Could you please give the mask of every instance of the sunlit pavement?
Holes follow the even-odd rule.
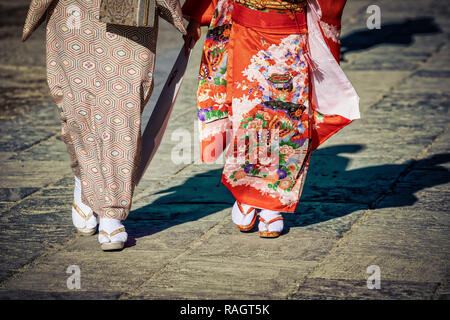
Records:
[[[7,105],[0,121],[0,298],[59,299],[88,298],[115,299],[449,299],[450,220],[449,85],[450,70],[448,5],[442,1],[377,1],[353,0],[348,2],[343,19],[343,68],[361,96],[361,117],[326,142],[313,154],[304,192],[295,214],[285,214],[286,233],[277,239],[260,239],[257,232],[241,234],[231,221],[232,196],[220,182],[221,165],[202,164],[196,161],[196,111],[195,106],[196,80],[202,47],[197,45],[161,146],[136,191],[132,211],[125,223],[129,236],[127,247],[121,252],[106,253],[101,251],[96,236],[80,237],[72,227],[70,211],[73,194],[73,181],[64,144],[59,137],[59,122],[56,106],[50,102],[45,84],[45,58],[43,28],[26,44],[20,43],[20,27],[28,1],[16,1],[20,14],[10,14],[15,23],[0,25],[2,103]],[[159,41],[155,93],[144,114],[146,120],[183,41],[174,28],[164,22]],[[174,164],[171,152],[181,142],[175,133],[184,132],[192,148],[189,163]],[[366,8],[374,3],[381,8],[381,30],[368,30]],[[68,266],[79,266],[81,279],[80,289],[68,287]]]

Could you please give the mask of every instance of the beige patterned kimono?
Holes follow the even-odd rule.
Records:
[[[106,24],[98,21],[101,0],[32,0],[24,28],[23,40],[26,40],[43,19],[47,19],[47,78],[52,97],[59,108],[62,124],[62,136],[71,158],[74,174],[82,180],[82,200],[88,205],[101,217],[125,219],[130,210],[135,183],[135,178],[140,156],[141,112],[149,98],[153,87],[153,76],[158,26],[157,16],[153,28],[133,27]],[[170,20],[180,31],[184,31],[182,16],[172,16]],[[174,8],[179,8],[179,0],[164,1]],[[167,17],[167,9],[163,13]],[[182,10],[174,10],[175,14]]]

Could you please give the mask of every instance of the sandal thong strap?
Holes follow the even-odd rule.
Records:
[[[274,222],[279,220],[283,220],[285,219],[281,216],[270,220],[271,221],[266,221],[264,218],[260,217],[259,216],[259,220],[265,224],[267,230],[269,230],[269,225]]]
[[[256,208],[252,207],[249,208],[245,214],[244,211],[244,210],[240,202],[236,201],[236,202],[241,213],[241,214],[245,216],[249,214],[254,210],[256,211]]]
[[[74,202],[73,203],[73,208],[74,208],[76,213],[83,219],[86,221],[90,219],[93,215],[93,211],[91,209],[88,215],[86,215],[78,205]]]
[[[117,229],[110,233],[105,232],[107,231],[101,230],[99,231],[99,235],[102,235],[110,239],[114,236],[122,232],[126,232],[125,228],[124,227],[120,227],[122,228]]]

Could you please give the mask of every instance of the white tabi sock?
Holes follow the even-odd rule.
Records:
[[[97,218],[94,213],[87,221],[81,215],[77,213],[75,208],[72,208],[72,219],[73,223],[76,228],[87,228],[89,229],[97,227]],[[82,212],[86,217],[92,212],[91,208],[83,203],[81,199],[81,182],[79,178],[75,176],[74,197],[74,202],[78,209],[82,211]]]
[[[250,225],[253,219],[255,214],[257,214],[256,209],[252,210],[250,210],[253,206],[248,205],[241,203],[241,206],[244,212],[244,215],[241,211],[238,205],[238,202],[236,201],[233,206],[232,211],[232,221],[237,225],[245,226]],[[245,213],[250,212],[247,214]]]
[[[100,218],[99,229],[99,231],[103,231],[107,233],[108,234],[110,234],[117,230],[121,228],[125,228],[121,221],[122,220],[117,219],[105,218]],[[98,238],[98,239],[101,244],[103,243],[114,242],[126,242],[127,240],[127,234],[125,231],[116,234],[111,237],[107,237],[99,233]]]
[[[260,221],[258,225],[259,231],[266,231],[281,232],[283,229],[284,225],[283,220],[278,220],[270,223],[267,230],[266,224],[261,221]],[[268,209],[262,209],[259,214],[261,218],[262,218],[267,222],[275,218],[283,216],[280,212],[276,211],[266,210]]]

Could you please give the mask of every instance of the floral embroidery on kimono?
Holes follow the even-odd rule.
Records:
[[[306,178],[311,152],[327,139],[352,121],[357,113],[355,108],[356,94],[339,66],[328,63],[329,58],[338,60],[339,38],[339,28],[333,24],[338,23],[345,1],[339,1],[339,5],[323,0],[320,5],[314,0],[308,1],[307,10],[288,15],[284,11],[272,10],[255,10],[235,3],[231,0],[203,0],[195,4],[188,0],[184,7],[186,15],[194,18],[203,24],[209,22],[200,69],[197,101],[202,161],[208,162],[215,161],[224,153],[226,160],[221,180],[239,202],[257,207],[276,211],[293,212],[297,206]],[[335,77],[327,82],[333,85],[333,93],[342,88],[346,91],[340,95],[335,108],[330,93],[320,97],[323,103],[317,106],[315,93],[318,88],[324,94],[323,86],[317,86],[318,69],[314,66],[327,67]],[[309,32],[310,22],[314,30],[312,36],[314,53],[323,43],[329,51],[319,53],[313,63],[310,52],[311,38]],[[327,23],[321,19],[322,12],[326,14]],[[331,41],[320,40],[319,33]],[[345,110],[347,100],[352,104]],[[195,11],[198,5],[204,12]],[[311,15],[313,20],[305,18]],[[320,11],[322,4],[325,11]]]

